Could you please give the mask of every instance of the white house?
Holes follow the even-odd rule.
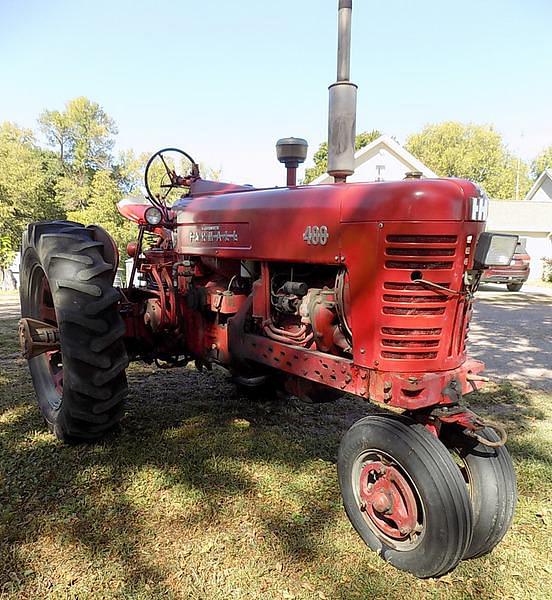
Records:
[[[491,202],[489,213],[488,229],[515,233],[527,238],[526,247],[531,259],[531,278],[540,278],[542,271],[542,258],[552,258],[552,169],[545,169],[536,181],[522,202],[511,202],[499,201]]]
[[[552,201],[537,202],[490,200],[487,230],[515,234],[526,239],[526,248],[531,260],[531,279],[541,279],[543,266],[542,259],[552,257]]]
[[[523,201],[540,202],[552,202],[552,169],[548,168],[543,171],[534,184]]]
[[[412,171],[420,171],[424,177],[436,177],[435,173],[389,136],[383,135],[355,153],[355,173],[346,180],[350,182],[373,181],[390,181],[403,179],[406,173]],[[334,181],[328,174],[323,174],[313,181],[312,184],[329,183]]]

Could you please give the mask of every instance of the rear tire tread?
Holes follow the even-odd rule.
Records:
[[[66,253],[57,253],[51,255],[50,260],[57,259],[68,260],[77,262],[86,265],[92,265],[94,261],[91,257],[84,255],[83,256],[79,255],[72,254]]]
[[[89,269],[82,271],[78,274],[79,281],[88,281],[93,278],[104,273],[113,271],[113,265],[109,263],[104,262]]]
[[[101,319],[95,319],[83,316],[80,312],[73,311],[73,310],[62,309],[57,311],[58,317],[60,320],[66,323],[71,323],[88,329],[89,331],[103,334],[107,333],[109,326],[105,320]]]
[[[61,221],[30,224],[24,235],[23,242],[21,298],[23,316],[39,317],[29,311],[37,309],[31,305],[31,275],[36,267],[42,269],[48,279],[60,330],[63,371],[63,391],[61,404],[57,408],[49,404],[44,390],[37,386],[36,390],[40,407],[50,429],[62,440],[95,440],[117,424],[124,414],[124,401],[127,394],[126,369],[128,362],[124,341],[125,327],[117,306],[120,295],[112,286],[114,267],[110,248],[104,248],[104,243],[94,239],[94,230],[79,223]],[[30,364],[33,379],[37,385],[33,372],[36,367]]]
[[[87,295],[91,296],[98,297],[102,296],[102,289],[97,285],[86,283],[82,283],[78,281],[72,280],[59,280],[56,282],[58,288],[68,288]]]
[[[102,298],[90,302],[84,309],[84,314],[90,317],[94,316],[113,305],[118,303],[120,301],[121,295],[116,289],[112,287],[103,294]]]

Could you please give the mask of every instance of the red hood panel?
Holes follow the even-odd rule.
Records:
[[[176,203],[173,208],[179,213],[178,223],[236,221],[239,213],[246,213],[253,218],[264,222],[273,214],[285,211],[314,210],[323,205],[335,205],[336,201],[341,205],[340,222],[364,222],[385,220],[404,221],[418,220],[445,221],[466,219],[466,199],[478,193],[477,187],[467,180],[439,179],[425,179],[377,183],[332,184],[313,186],[300,186],[296,188],[275,188],[259,190],[244,188],[237,192],[194,195]]]

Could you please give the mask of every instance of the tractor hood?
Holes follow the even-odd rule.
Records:
[[[242,258],[277,260],[305,260],[305,249],[309,250],[307,259],[316,262],[333,262],[335,255],[339,254],[342,229],[346,224],[398,222],[412,223],[435,222],[454,222],[470,220],[471,199],[480,195],[479,189],[469,181],[457,179],[414,179],[394,182],[335,184],[286,188],[256,189],[225,184],[193,186],[191,195],[180,200],[172,207],[177,215],[177,252],[181,254],[198,254]],[[327,235],[319,240],[310,240],[304,236],[309,228],[323,228]]]

